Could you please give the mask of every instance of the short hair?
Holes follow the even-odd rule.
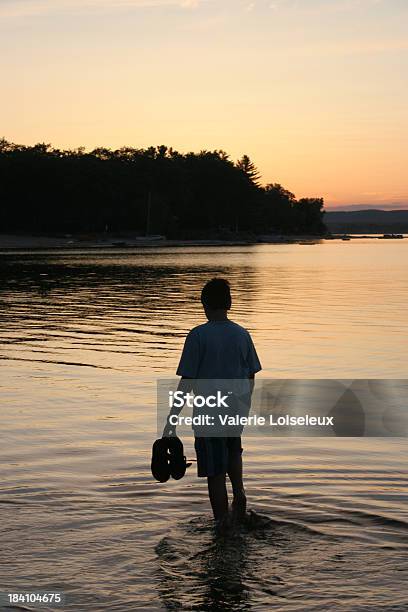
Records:
[[[201,301],[204,307],[212,309],[230,309],[232,303],[229,283],[226,279],[220,278],[213,278],[204,285],[201,294]]]

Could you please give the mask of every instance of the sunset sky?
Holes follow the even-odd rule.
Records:
[[[379,207],[408,207],[408,0],[157,0],[0,0],[1,137],[24,145],[47,141],[58,147],[132,146],[137,147],[166,144],[182,151],[224,148],[234,160],[247,153],[259,168],[263,182],[279,182],[299,196],[324,196],[327,205],[370,204]]]

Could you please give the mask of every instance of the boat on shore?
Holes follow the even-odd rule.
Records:
[[[381,239],[402,239],[404,238],[403,234],[396,234],[390,233],[392,234],[384,234],[384,235],[377,238]]]

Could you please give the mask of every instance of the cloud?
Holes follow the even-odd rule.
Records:
[[[186,8],[196,8],[199,6],[200,2],[200,0],[181,0],[180,5],[181,7]]]
[[[325,54],[334,55],[347,55],[372,54],[403,51],[408,50],[408,39],[389,39],[370,41],[370,40],[338,42],[315,44],[306,45],[298,48],[299,51],[313,55],[321,55]]]
[[[382,4],[383,0],[330,0],[326,2],[321,1],[317,2],[317,8],[323,11],[332,12],[348,12],[358,10],[370,9],[372,7]]]
[[[273,0],[268,2],[269,8],[273,10],[296,10],[304,12],[302,13],[329,12],[345,12],[360,9],[365,9],[382,4],[385,0],[308,0],[304,2],[300,2],[299,0]]]
[[[76,13],[80,12],[109,11],[123,9],[135,9],[161,7],[178,7],[182,9],[193,9],[198,7],[204,0],[0,0],[0,18],[8,17],[13,18],[65,12]]]
[[[22,17],[56,13],[103,12],[118,10],[163,7],[173,7],[187,10],[196,8],[203,4],[215,0],[0,0],[0,18],[9,17]],[[345,12],[360,9],[366,9],[384,3],[385,0],[260,0],[256,2],[249,0],[241,0],[241,7],[243,3],[245,11],[251,11],[255,8],[267,7],[276,11],[297,11],[305,13]],[[236,7],[238,0],[217,0],[218,8]]]

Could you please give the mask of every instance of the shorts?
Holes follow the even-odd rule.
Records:
[[[241,437],[195,437],[195,448],[197,459],[197,469],[198,477],[205,477],[216,476],[223,473],[227,473],[229,461],[231,457],[242,455]]]

